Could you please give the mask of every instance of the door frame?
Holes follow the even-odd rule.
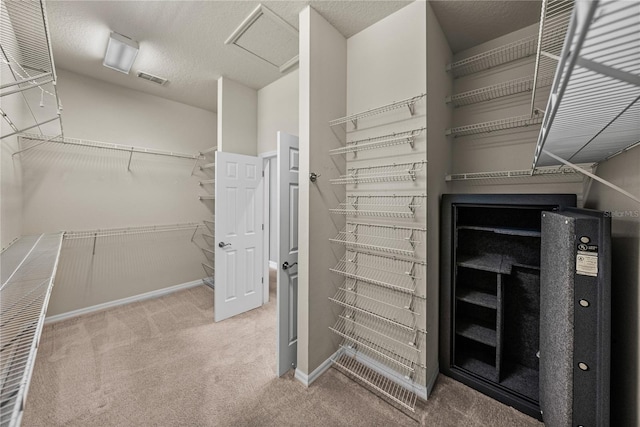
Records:
[[[263,303],[269,302],[270,298],[269,288],[270,258],[269,254],[270,248],[270,220],[270,196],[271,186],[275,184],[275,183],[270,182],[270,163],[271,159],[277,158],[277,150],[261,153],[257,156],[263,159],[264,187],[264,222],[263,243],[264,265],[263,277],[266,277],[263,286]]]

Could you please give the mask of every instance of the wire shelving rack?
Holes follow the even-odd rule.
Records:
[[[421,161],[417,162],[398,163],[375,166],[370,166],[353,168],[349,168],[346,174],[338,178],[330,179],[331,184],[348,184],[371,183],[381,182],[404,181],[415,181],[417,173],[422,171],[426,161]]]
[[[362,151],[387,147],[405,144],[409,144],[413,149],[415,142],[415,138],[427,129],[425,128],[415,129],[396,133],[392,133],[387,135],[351,141],[347,142],[344,147],[333,149],[329,151],[329,155],[337,155],[349,153],[355,153]]]
[[[539,113],[533,116],[525,115],[512,117],[457,127],[446,130],[445,134],[459,137],[485,133],[488,133],[532,126],[536,126],[542,123],[543,119],[543,114]]]
[[[333,127],[341,124],[352,123],[354,129],[358,129],[358,121],[362,119],[402,108],[408,108],[409,112],[413,116],[415,112],[415,104],[427,95],[423,93],[419,95],[404,99],[400,101],[395,101],[391,103],[364,111],[329,121],[329,126]]]
[[[358,216],[373,216],[403,218],[414,218],[416,210],[422,206],[425,195],[348,195],[346,201],[333,208],[328,210],[335,214]]]
[[[363,249],[403,255],[409,257],[415,257],[416,251],[426,239],[426,229],[391,225],[350,222],[348,221],[344,229],[337,234],[336,237],[329,240],[335,243],[343,244],[348,248]]]

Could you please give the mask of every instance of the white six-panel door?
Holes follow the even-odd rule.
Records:
[[[214,320],[217,322],[258,307],[262,305],[263,299],[262,283],[263,277],[263,229],[263,206],[262,159],[255,157],[223,152],[216,152],[215,213],[215,234],[216,238],[215,261]]]
[[[297,356],[298,268],[298,217],[299,181],[299,148],[298,137],[283,133],[278,131],[277,146],[277,205],[278,229],[276,234],[278,241],[277,302],[278,320],[277,331],[277,368],[280,377],[295,365]]]

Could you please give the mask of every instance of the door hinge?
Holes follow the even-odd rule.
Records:
[[[264,169],[262,172],[262,177],[264,177],[265,176]]]
[[[262,230],[264,230],[264,224],[262,224]]]
[[[264,277],[261,278],[261,283],[264,283]]]

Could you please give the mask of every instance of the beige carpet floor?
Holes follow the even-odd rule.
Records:
[[[418,425],[418,423],[334,369],[330,369],[307,389],[290,374],[276,379],[275,341],[276,305],[273,293],[270,304],[217,324],[213,324],[213,291],[204,285],[163,297],[123,306],[49,325],[44,328],[22,426],[375,426]],[[416,417],[423,426],[542,426],[537,421],[491,399],[447,377],[441,375],[428,402],[420,404]]]

